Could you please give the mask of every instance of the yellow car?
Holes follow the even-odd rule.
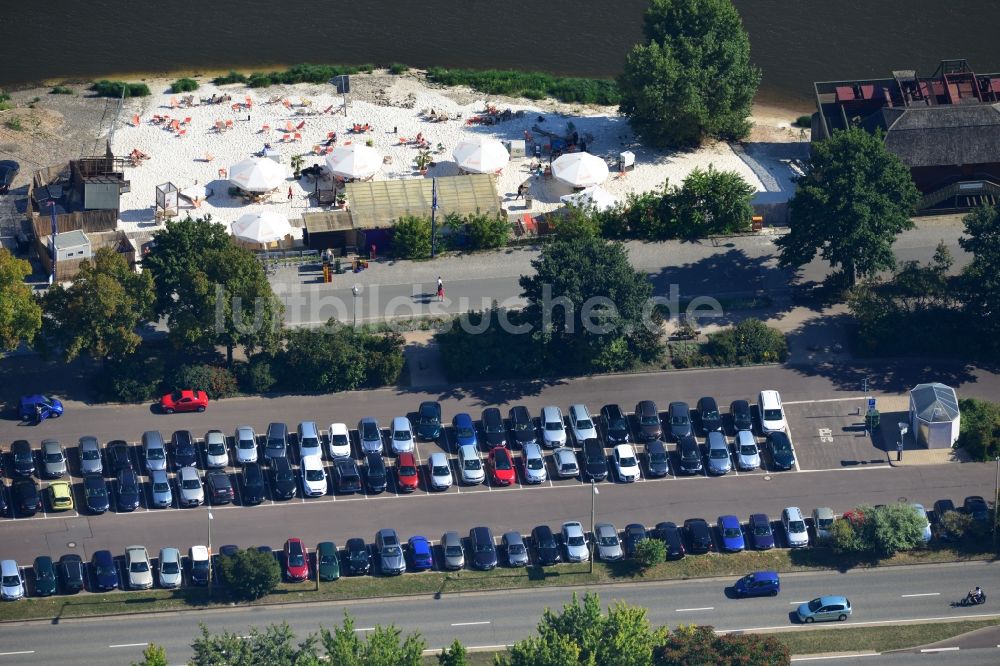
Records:
[[[49,484],[50,504],[53,511],[66,511],[74,509],[74,503],[70,484],[65,481],[57,481]]]

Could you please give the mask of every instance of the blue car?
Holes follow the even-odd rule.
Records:
[[[39,422],[48,418],[56,418],[62,415],[64,410],[63,405],[58,399],[37,394],[35,395],[24,396],[20,397],[19,416],[22,420],[27,420]]]
[[[775,544],[774,537],[769,518],[766,514],[758,513],[749,515],[748,532],[754,548],[758,550],[768,550],[774,548]]]
[[[92,561],[92,569],[97,590],[104,591],[108,591],[113,590],[119,587],[119,580],[118,571],[112,553],[107,550],[99,550],[94,553]]]
[[[726,515],[718,517],[717,526],[721,541],[722,550],[730,552],[738,552],[744,550],[745,544],[741,526],[738,518],[734,515]]]
[[[424,536],[413,536],[408,541],[412,556],[412,568],[416,571],[423,571],[433,569],[433,561],[432,550],[429,542]]]
[[[464,412],[456,415],[453,419],[452,423],[455,433],[457,447],[471,445],[478,448],[478,443],[473,419],[469,414]]]
[[[741,597],[772,596],[776,596],[780,591],[780,581],[778,573],[773,571],[761,571],[748,574],[737,581],[733,588],[736,596]]]

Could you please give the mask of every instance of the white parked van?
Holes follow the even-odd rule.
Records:
[[[779,393],[775,390],[764,390],[759,393],[757,405],[762,434],[766,435],[772,432],[785,432],[787,428],[781,400]]]

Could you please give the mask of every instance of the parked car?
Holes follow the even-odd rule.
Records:
[[[286,540],[284,547],[285,564],[285,574],[288,580],[295,582],[307,580],[309,573],[308,556],[306,548],[301,540],[297,538],[291,538]]]
[[[679,439],[677,446],[677,450],[680,460],[679,473],[688,475],[700,473],[703,469],[701,452],[698,444],[693,436],[686,436]]]
[[[145,431],[142,436],[142,441],[143,459],[147,472],[167,470],[167,461],[166,448],[160,431]]]
[[[913,503],[911,505],[921,519],[923,524],[923,539],[925,543],[930,543],[932,536],[932,531],[927,512],[923,505],[918,503]],[[817,529],[817,535],[818,533],[818,527]]]
[[[54,595],[57,591],[57,581],[55,569],[52,559],[47,556],[37,556],[33,563],[33,573],[35,593],[39,596],[45,597]]]
[[[190,580],[193,585],[205,586],[209,583],[211,567],[209,553],[207,547],[203,545],[190,546],[189,552]]]
[[[991,513],[987,504],[982,496],[969,496],[964,499],[963,504],[963,511],[969,515],[975,520],[980,521],[987,521],[991,518]]]
[[[72,491],[69,482],[63,481],[55,481],[48,486],[50,507],[53,512],[73,510],[74,506]]]
[[[84,436],[79,438],[78,451],[80,459],[80,467],[82,475],[91,474],[103,474],[103,464],[101,448],[97,438],[92,436]]]
[[[274,498],[280,500],[287,500],[295,497],[297,493],[296,475],[287,457],[277,457],[271,459],[270,468],[271,468],[272,484]]]
[[[622,559],[624,555],[616,528],[611,523],[598,523],[594,528],[594,537],[597,558],[603,561],[616,561]]]
[[[762,571],[749,574],[739,579],[733,587],[735,596],[743,598],[749,597],[770,596],[777,596],[780,591],[780,579],[778,573],[773,571]]]
[[[614,458],[617,475],[620,481],[630,483],[639,479],[640,475],[638,459],[631,444],[620,444],[614,447]]]
[[[16,561],[9,559],[0,561],[0,596],[4,600],[17,600],[22,599],[25,595],[25,590],[24,581]]]
[[[128,443],[122,440],[113,440],[108,443],[106,450],[110,471],[112,475],[116,475],[123,469],[129,469],[133,467],[132,460],[130,455]]]
[[[702,432],[705,434],[716,431],[721,432],[723,428],[722,416],[717,403],[715,399],[711,397],[703,397],[698,400],[696,407]]]
[[[280,458],[287,458],[288,454],[288,429],[285,423],[273,422],[268,425],[265,437],[263,453],[264,460],[269,463],[273,463],[274,460]]]
[[[109,591],[119,588],[119,581],[118,570],[112,554],[109,550],[98,550],[92,555],[91,569],[95,591]]]
[[[60,478],[66,474],[67,467],[65,451],[58,441],[54,439],[44,439],[41,444],[42,475],[46,478],[53,479]]]
[[[13,475],[29,477],[35,473],[35,457],[30,443],[26,440],[14,440],[11,445],[11,455],[13,463]]]
[[[340,576],[340,563],[337,549],[335,544],[330,541],[319,542],[316,549],[317,575],[319,581],[330,581],[337,580]]]
[[[412,427],[408,418],[404,417],[395,417],[392,422],[392,432],[391,436],[392,442],[392,450],[394,454],[413,451],[415,446],[414,435]],[[381,454],[381,449],[377,452]]]
[[[713,550],[714,546],[709,525],[704,519],[696,518],[684,520],[684,530],[687,536],[688,542],[688,550],[693,553],[706,553]]]
[[[648,537],[647,531],[643,525],[636,523],[626,525],[622,535],[623,548],[625,557],[629,558],[634,557],[638,543]]]
[[[809,542],[807,527],[800,509],[796,507],[787,507],[782,512],[782,524],[788,540],[788,544],[790,548],[798,548],[808,546]]]
[[[327,478],[325,469],[322,460],[319,455],[309,455],[301,459],[301,479],[303,496],[310,497],[316,497],[325,495],[328,488]]]
[[[11,484],[12,504],[16,509],[19,516],[26,517],[34,516],[38,511],[42,509],[42,501],[37,482],[31,478],[15,478]]]
[[[552,454],[553,462],[557,476],[561,478],[569,478],[578,476],[580,472],[579,465],[576,456],[573,451],[565,447],[559,447],[554,450]]]
[[[772,461],[775,468],[779,470],[791,470],[795,465],[795,459],[793,447],[790,439],[784,431],[774,431],[767,435],[766,443],[771,455]]]
[[[109,508],[109,496],[106,484],[104,478],[97,474],[86,474],[83,479],[83,488],[85,501],[88,511],[93,514],[101,514],[106,512]]]
[[[480,526],[472,528],[469,535],[472,558],[472,564],[473,568],[481,570],[490,570],[496,567],[498,562],[496,548],[491,530],[487,527]]]
[[[658,478],[666,476],[669,472],[669,459],[666,446],[662,440],[650,440],[646,445],[647,475],[651,478]]]
[[[455,444],[457,447],[468,446],[478,447],[478,442],[475,428],[472,416],[465,412],[456,414],[453,418],[452,425],[455,436]]]
[[[365,484],[368,492],[372,494],[378,494],[384,492],[387,486],[387,472],[385,463],[383,457],[379,454],[371,452],[365,455]]]
[[[166,414],[172,414],[176,412],[204,412],[207,408],[209,401],[207,393],[201,390],[179,390],[162,396],[159,403],[162,412]]]
[[[465,445],[458,448],[458,464],[461,471],[462,482],[468,484],[477,484],[482,483],[485,479],[485,473],[482,461],[476,448],[471,445]]]
[[[189,467],[193,467],[197,465],[197,450],[193,434],[187,430],[178,430],[173,433],[171,439],[171,443],[174,455],[175,468]]]
[[[542,409],[541,416],[541,428],[543,437],[542,442],[545,447],[550,448],[560,447],[565,445],[567,441],[567,436],[562,414],[560,409],[555,406],[547,406]]]
[[[315,422],[308,422],[300,422],[297,427],[297,432],[298,452],[300,461],[309,456],[322,457],[322,446],[319,431]]]
[[[373,451],[381,454],[384,446],[380,427],[375,419],[370,417],[365,417],[359,421],[358,430],[359,438],[361,445],[362,453]]]
[[[509,450],[503,447],[497,447],[489,451],[488,458],[488,466],[490,470],[493,483],[500,486],[509,486],[516,481],[513,459]]]
[[[413,453],[405,452],[398,456],[396,462],[397,486],[398,492],[412,492],[417,489],[419,482],[419,476],[415,458]]]
[[[818,507],[813,510],[812,515],[813,523],[817,539],[826,539],[831,537],[831,529],[836,516],[829,507]],[[928,525],[928,541],[929,539],[929,523]]]
[[[570,406],[569,411],[569,421],[574,440],[578,445],[583,443],[589,439],[598,439],[598,434],[592,418],[586,405],[582,404],[575,404]]]
[[[686,402],[672,402],[668,405],[667,416],[671,436],[675,441],[694,436],[691,420],[690,409]]]
[[[218,469],[207,471],[205,478],[205,484],[208,489],[212,504],[217,505],[230,504],[234,499],[234,491],[230,477],[224,470]]]
[[[409,549],[411,556],[412,567],[414,571],[426,571],[433,568],[433,558],[432,549],[430,544],[426,537],[417,535],[409,538],[408,543]]]
[[[205,455],[206,467],[211,469],[215,468],[219,469],[224,468],[229,464],[228,450],[226,445],[225,436],[222,431],[213,429],[208,431],[205,436]]]
[[[605,431],[605,437],[610,444],[626,443],[630,441],[630,431],[627,418],[620,406],[616,404],[609,404],[602,407],[600,413],[600,419]]]
[[[257,440],[256,434],[252,427],[248,426],[240,426],[235,430],[234,439],[237,462],[242,465],[250,463],[255,463],[258,461]]]
[[[440,436],[442,425],[442,410],[439,402],[435,401],[425,401],[420,403],[417,415],[417,435],[422,439],[429,441],[436,441]]]
[[[674,560],[683,558],[686,554],[683,537],[680,529],[674,522],[661,522],[656,524],[654,531],[655,536],[664,542],[666,549],[666,560]]]
[[[56,565],[57,575],[64,594],[76,594],[84,589],[84,583],[85,575],[83,562],[81,557],[76,554],[63,554]]]
[[[333,468],[334,483],[336,492],[342,494],[363,492],[361,475],[356,462],[352,459],[342,459],[335,461]]]
[[[116,497],[116,509],[120,512],[129,512],[133,511],[139,507],[142,490],[138,477],[134,469],[128,468],[120,471],[117,478]]]
[[[501,548],[505,554],[508,566],[513,567],[527,566],[530,562],[528,552],[521,534],[515,531],[510,531],[503,534],[501,540]]]
[[[181,507],[189,507],[198,506],[204,503],[204,492],[200,475],[196,469],[192,467],[182,467],[177,474],[177,482],[179,490],[179,503]]]
[[[329,427],[329,434],[328,449],[329,457],[333,460],[351,457],[351,443],[348,429],[346,424],[342,423],[331,423]]]
[[[745,400],[735,400],[730,405],[730,415],[734,432],[748,431],[752,431],[752,414],[749,402]]]
[[[583,528],[582,524],[576,521],[569,521],[562,524],[562,540],[566,553],[566,558],[568,562],[583,562],[589,560],[589,554],[588,543]]]
[[[449,531],[443,534],[441,541],[441,548],[444,555],[444,568],[448,570],[458,570],[464,568],[465,563],[464,556],[464,551],[459,534],[454,531]]]
[[[586,480],[602,481],[608,477],[608,463],[603,444],[597,438],[590,438],[583,441],[582,459],[583,463],[584,476]]]
[[[381,575],[398,575],[404,573],[406,569],[405,558],[395,529],[381,529],[376,533],[375,542],[375,551],[379,559],[379,567]]]
[[[734,445],[736,453],[737,466],[739,470],[746,471],[750,471],[760,467],[760,460],[759,449],[755,439],[751,431],[747,430],[739,430],[736,434]]]
[[[769,550],[775,546],[774,536],[769,517],[765,514],[761,513],[754,513],[749,516],[748,527],[748,533],[754,549],[759,550]]]
[[[536,432],[533,419],[528,409],[524,406],[519,405],[512,407],[509,411],[510,430],[515,444],[522,448],[530,444],[535,444],[537,441]]]
[[[811,623],[815,621],[825,621],[830,620],[845,621],[852,613],[852,607],[850,601],[844,596],[822,596],[800,605],[796,612],[799,621],[805,623]]]
[[[125,556],[125,571],[127,572],[128,584],[129,589],[150,589],[153,585],[153,576],[148,553],[145,547],[140,545],[135,545],[126,547]]]
[[[522,450],[523,474],[525,483],[535,485],[546,482],[547,480],[547,472],[543,454],[540,446],[536,443],[527,443]]]
[[[35,394],[21,397],[19,403],[19,415],[21,420],[38,422],[38,423],[49,418],[57,418],[63,414],[64,410],[63,404],[57,399],[53,397]]]
[[[242,469],[242,485],[241,500],[243,505],[256,505],[262,503],[266,497],[266,485],[262,469],[258,463],[254,462],[245,464]]]
[[[13,515],[13,508],[11,504],[8,500],[7,489],[6,485],[1,476],[0,477],[0,515],[11,516]],[[0,473],[2,473],[2,469],[0,469]]]
[[[359,538],[349,538],[345,544],[345,567],[349,575],[363,575],[369,573],[371,564],[369,551],[363,539]]]
[[[759,393],[757,406],[758,408],[758,416],[761,426],[761,432],[766,435],[773,432],[782,432],[786,431],[787,426],[779,393],[774,390],[764,390]]]
[[[182,582],[181,554],[177,548],[170,547],[160,548],[158,560],[158,577],[160,586],[168,589],[180,587]]]
[[[531,539],[534,545],[536,554],[536,564],[543,566],[552,565],[561,561],[561,556],[559,547],[555,536],[549,527],[545,525],[534,527],[531,534]]]
[[[662,426],[657,407],[654,401],[648,400],[638,402],[635,408],[635,415],[638,425],[638,437],[642,441],[656,440],[662,438]]]
[[[486,445],[488,449],[499,447],[506,446],[506,428],[500,410],[494,407],[490,407],[483,410],[481,417],[482,429]]]
[[[734,515],[723,515],[718,518],[717,523],[717,527],[720,538],[721,550],[729,552],[738,552],[743,551],[745,547],[745,543],[741,526],[738,518]]]
[[[720,431],[713,430],[709,432],[706,439],[708,448],[708,473],[715,475],[726,475],[732,468],[729,446],[724,434]]]

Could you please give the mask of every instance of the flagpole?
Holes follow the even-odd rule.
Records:
[[[208,553],[209,557],[208,580],[208,590],[209,598],[211,598],[212,586],[212,567],[213,563],[212,544],[212,521],[214,518],[210,509],[207,513],[208,517],[208,521],[207,525],[208,529]]]
[[[436,216],[435,214],[438,207],[436,187],[436,179],[432,178],[432,204],[431,227],[431,258],[434,258],[436,254]]]

